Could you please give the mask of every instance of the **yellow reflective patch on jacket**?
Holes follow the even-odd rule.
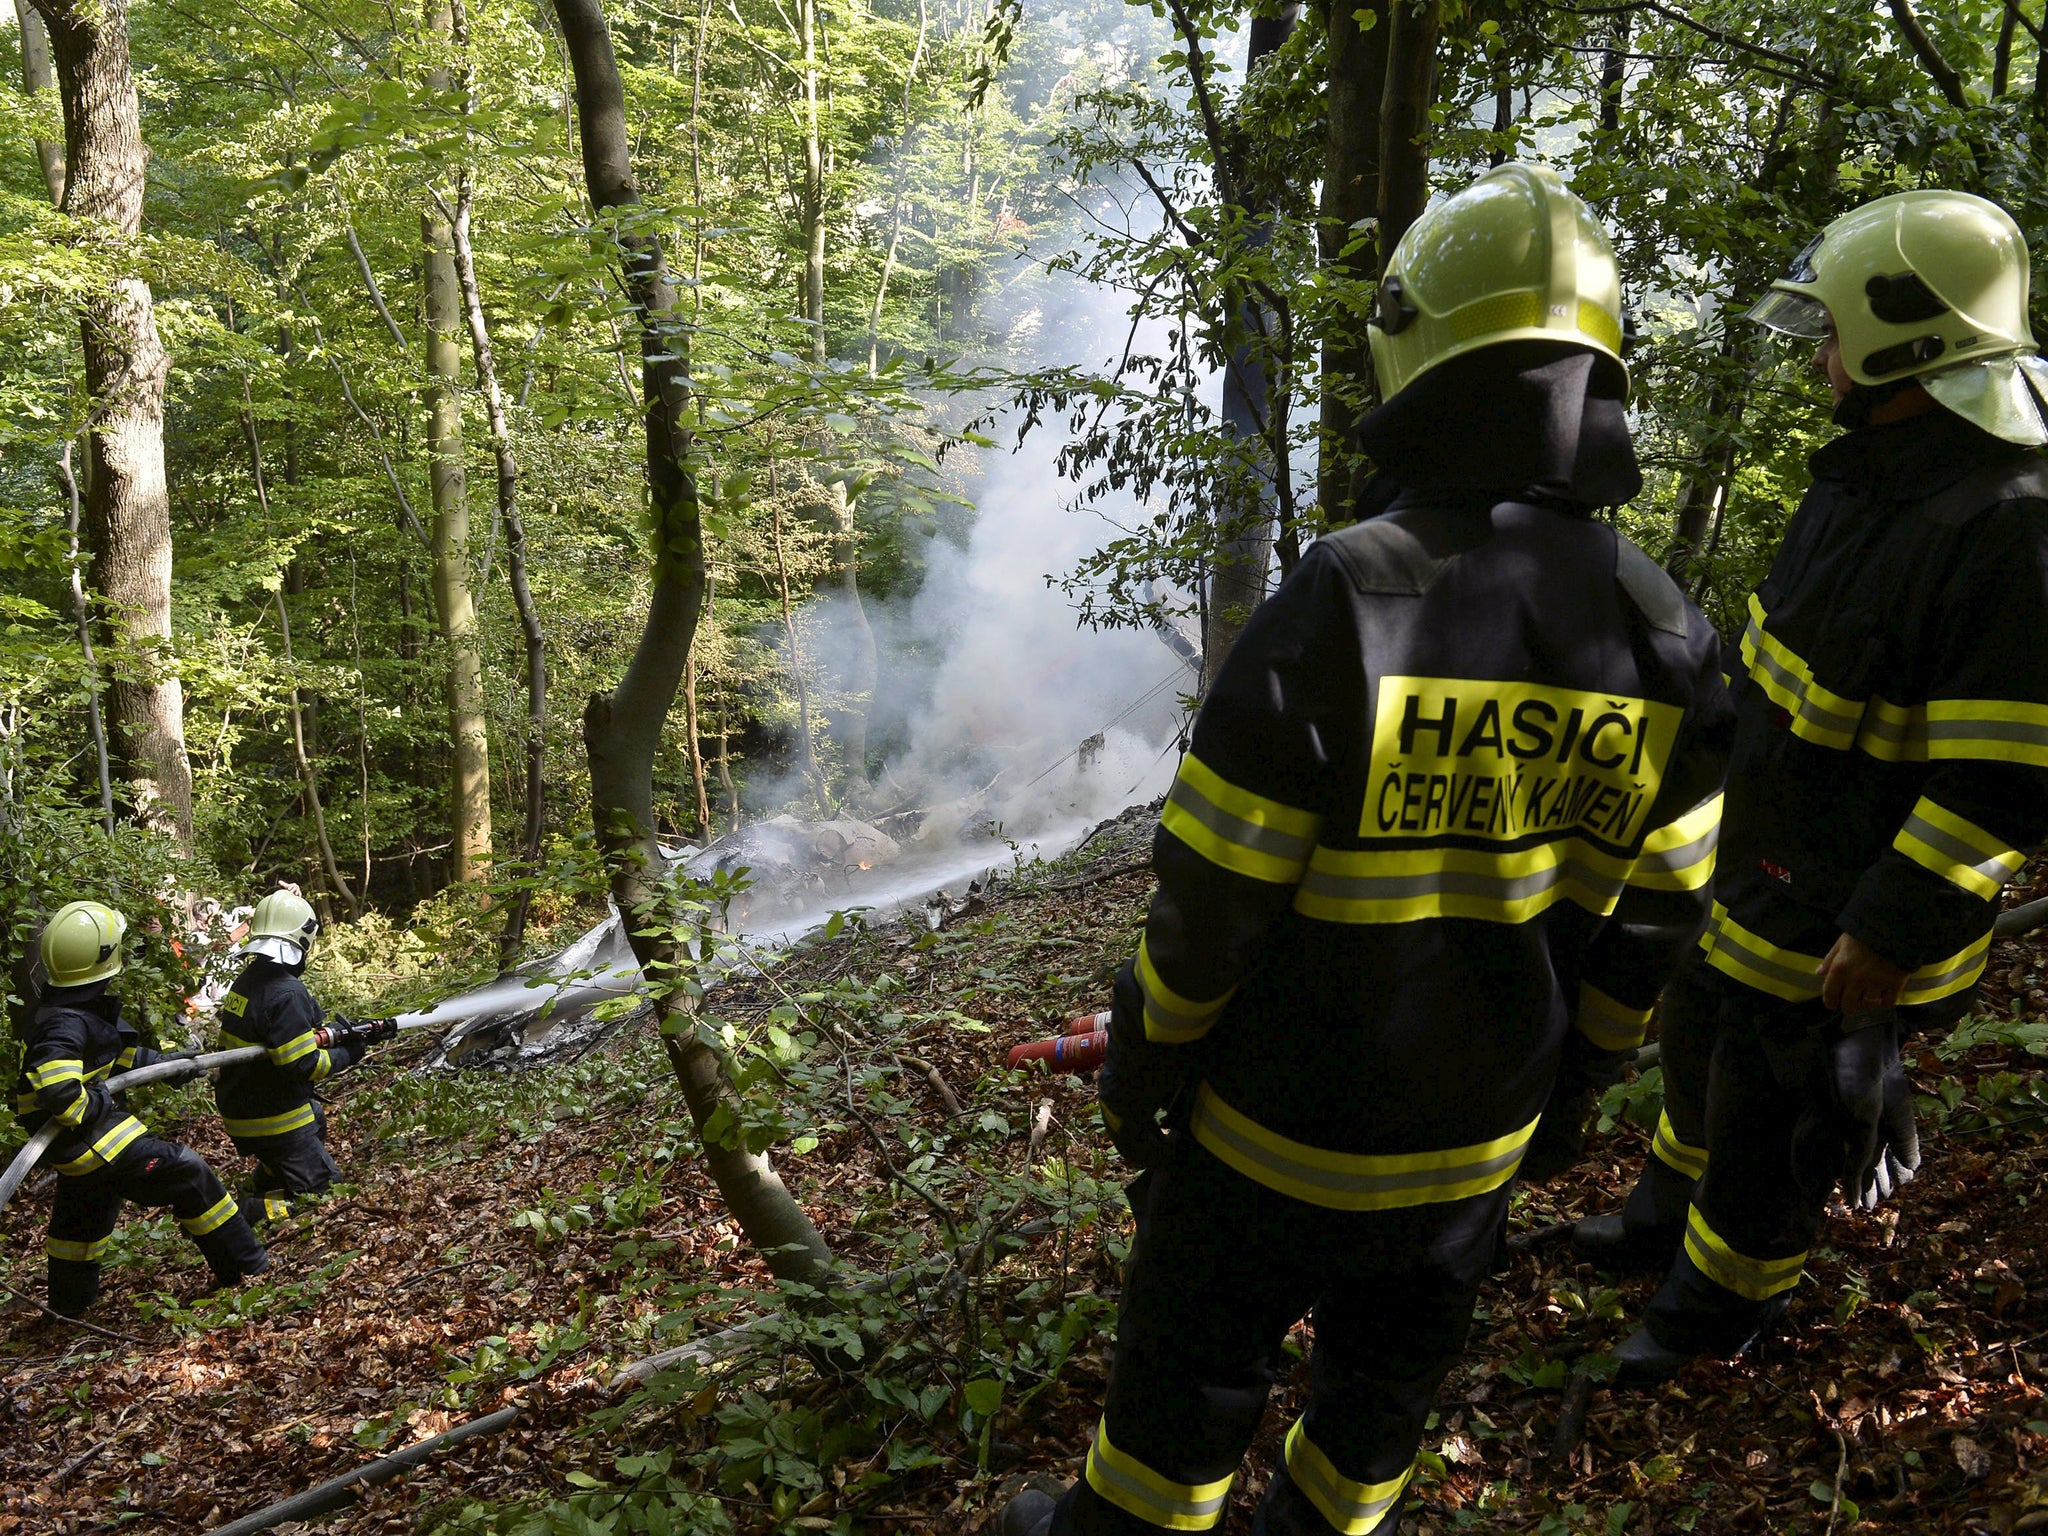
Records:
[[[46,1062],[26,1071],[26,1078],[31,1087],[40,1088],[67,1081],[84,1081],[86,1076],[83,1061],[78,1058],[58,1058]]]
[[[1689,1208],[1684,1248],[1687,1257],[1709,1280],[1752,1301],[1763,1301],[1796,1287],[1808,1255],[1806,1251],[1787,1257],[1769,1259],[1752,1257],[1737,1251],[1713,1230],[1696,1205]]]
[[[1579,1032],[1599,1049],[1606,1051],[1629,1050],[1641,1045],[1653,1012],[1652,1008],[1634,1009],[1623,1004],[1589,983],[1581,983],[1575,1024]]]
[[[279,1045],[270,1047],[268,1053],[271,1061],[280,1066],[291,1064],[319,1049],[317,1032],[309,1030]]]
[[[1725,796],[1717,793],[1677,819],[1649,833],[1627,881],[1637,888],[1671,891],[1700,891],[1710,882],[1714,870]]]
[[[1788,713],[1793,734],[1820,745],[1845,751],[1854,744],[1866,710],[1866,702],[1848,699],[1818,684],[1809,663],[1764,628],[1768,617],[1759,597],[1753,592],[1748,599],[1749,619],[1739,648],[1746,671],[1772,701]]]
[[[1203,1485],[1175,1482],[1110,1443],[1105,1420],[1100,1423],[1087,1457],[1085,1476],[1091,1487],[1104,1499],[1146,1523],[1171,1530],[1199,1531],[1214,1528],[1222,1518],[1234,1474]]]
[[[1134,968],[1143,1000],[1145,1032],[1147,1039],[1171,1043],[1193,1040],[1207,1033],[1235,990],[1228,991],[1214,1001],[1200,1002],[1187,998],[1172,989],[1160,978],[1145,938],[1141,938]]]
[[[237,991],[231,990],[223,997],[220,1007],[223,1013],[239,1018],[245,1014],[248,1004],[248,996]]]
[[[1640,838],[1685,711],[1677,705],[1518,681],[1389,676],[1380,679],[1369,771],[1359,835],[1368,838],[1452,835],[1496,841],[1518,840],[1538,832],[1585,832],[1615,846],[1631,846]]]
[[[1775,945],[1732,919],[1723,903],[1716,902],[1699,943],[1709,964],[1746,985],[1791,1002],[1809,1001],[1821,997],[1822,985],[1819,970],[1823,957]],[[1972,987],[1985,967],[1991,936],[1988,919],[1984,934],[1955,954],[1911,971],[1898,1001],[1905,1005],[1929,1004]]]
[[[1298,879],[1306,864],[1322,822],[1317,815],[1253,793],[1229,782],[1190,752],[1184,756],[1160,819],[1163,828],[1212,863],[1233,872],[1270,883],[1288,884]]]
[[[1970,894],[1989,900],[2024,867],[2025,854],[1977,825],[1924,796],[1916,804],[1893,843],[1895,849]]]
[[[114,1162],[137,1139],[146,1134],[145,1127],[132,1116],[123,1116],[97,1138],[85,1152],[78,1157],[55,1165],[58,1173],[74,1176],[92,1172]]]
[[[315,1110],[309,1102],[272,1116],[248,1119],[223,1118],[223,1125],[230,1136],[244,1138],[260,1138],[283,1134],[314,1124],[316,1120]]]
[[[1319,1447],[1309,1440],[1301,1420],[1297,1420],[1285,1438],[1284,1459],[1290,1478],[1327,1522],[1343,1536],[1363,1536],[1375,1529],[1398,1500],[1412,1474],[1413,1464],[1391,1480],[1368,1483],[1344,1477]]]
[[[1324,921],[1367,924],[1458,917],[1506,923],[1524,923],[1565,898],[1602,917],[1612,911],[1629,876],[1631,861],[1571,837],[1515,851],[1495,853],[1452,847],[1394,850],[1337,850],[1318,846],[1292,904],[1298,913]]]
[[[1261,1126],[1223,1101],[1206,1082],[1199,1089],[1190,1126],[1197,1140],[1217,1157],[1259,1183],[1307,1203],[1340,1210],[1380,1210],[1456,1200],[1497,1189],[1512,1179],[1538,1121],[1500,1137],[1474,1145],[1398,1154],[1350,1154],[1299,1143]]]

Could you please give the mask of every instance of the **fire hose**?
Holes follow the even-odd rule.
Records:
[[[1105,1011],[1072,1017],[1061,1036],[1019,1045],[1009,1050],[1007,1065],[1015,1069],[1031,1061],[1044,1061],[1049,1070],[1083,1074],[1098,1069],[1107,1055],[1109,1013]]]
[[[220,1067],[264,1058],[268,1054],[264,1046],[249,1047],[170,1058],[107,1078],[105,1088],[116,1093],[154,1083],[184,1081]],[[4,1210],[62,1127],[53,1119],[33,1134],[0,1177],[0,1212]],[[443,1026],[454,1020],[442,1017],[407,1018],[398,1023],[399,1032]]]

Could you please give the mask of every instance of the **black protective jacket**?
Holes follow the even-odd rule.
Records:
[[[122,1018],[120,1002],[103,989],[70,998],[54,988],[32,1017],[15,1086],[16,1114],[24,1130],[33,1133],[54,1118],[61,1128],[48,1153],[50,1164],[63,1174],[84,1174],[112,1163],[146,1128],[127,1112],[123,1096],[108,1093],[101,1083],[107,1077],[165,1059],[165,1054],[141,1042],[139,1032]]]
[[[314,1086],[361,1059],[362,1048],[347,1044],[323,1044],[318,1036],[325,1016],[295,971],[266,958],[256,958],[233,983],[221,1006],[219,1048],[264,1047],[268,1058],[221,1068],[215,1086],[216,1102],[229,1135],[246,1140],[281,1135],[315,1124]]]
[[[1739,717],[1713,923],[1702,942],[1709,963],[1747,986],[1795,1003],[1820,996],[1819,960],[1843,931],[1912,972],[1902,1002],[1960,1012],[1984,967],[1998,892],[2048,831],[2048,464],[1943,410],[1839,437],[1812,456],[1813,480],[1768,575],[1753,595],[1732,686]]]
[[[1497,1188],[1512,1177],[1545,1101],[1570,1026],[1609,1050],[1638,1043],[1669,971],[1695,941],[1707,916],[1731,718],[1713,629],[1653,562],[1582,507],[1434,493],[1320,540],[1246,626],[1203,705],[1155,840],[1159,885],[1136,962],[1149,1040],[1188,1043],[1200,1068],[1190,1127],[1201,1144],[1250,1177],[1305,1201],[1355,1211],[1451,1200]]]

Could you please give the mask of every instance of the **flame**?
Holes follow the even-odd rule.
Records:
[[[871,862],[863,860],[858,863],[858,868],[863,871],[869,871],[872,867]]]

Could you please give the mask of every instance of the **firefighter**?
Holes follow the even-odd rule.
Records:
[[[1705,921],[1728,723],[1716,634],[1659,568],[1594,512],[1628,500],[1642,484],[1626,428],[1618,276],[1611,244],[1588,210],[1550,170],[1508,164],[1428,212],[1400,240],[1380,289],[1371,349],[1385,404],[1364,423],[1363,450],[1404,489],[1385,515],[1323,537],[1251,619],[1205,699],[1155,838],[1156,892],[1136,958],[1119,973],[1098,1097],[1113,1141],[1133,1166],[1135,1228],[1107,1397],[1081,1479],[1059,1498],[1031,1488],[1003,1511],[1009,1535],[1206,1530],[1218,1524],[1296,1319],[1313,1311],[1312,1403],[1292,1429],[1253,1529],[1265,1533],[1392,1532],[1433,1393],[1461,1348],[1522,1158],[1546,1105],[1639,1041],[1668,970]]]
[[[207,1162],[188,1147],[152,1136],[103,1081],[109,1076],[164,1059],[164,1054],[144,1044],[109,988],[123,968],[124,916],[101,902],[80,899],[54,913],[38,941],[46,983],[27,1027],[16,1089],[16,1113],[24,1130],[34,1132],[53,1119],[62,1128],[46,1154],[59,1175],[48,1230],[48,1306],[60,1314],[77,1318],[98,1294],[102,1259],[126,1201],[169,1209],[207,1260],[220,1287],[268,1269],[269,1255]]]
[[[1997,205],[1963,193],[1927,189],[1881,198],[1827,225],[1750,314],[1772,330],[1815,340],[1843,433],[1811,457],[1813,481],[1749,610],[1733,681],[1738,724],[1711,925],[1663,1003],[1666,1106],[1645,1171],[1622,1212],[1580,1221],[1574,1244],[1590,1258],[1669,1273],[1622,1357],[1629,1375],[1656,1380],[1696,1353],[1736,1354],[1782,1313],[1837,1180],[1850,1200],[1871,1207],[1911,1176],[1920,1159],[1899,1039],[1912,1029],[1946,1025],[1965,1011],[1985,964],[1999,892],[2048,828],[2048,469],[2041,458],[2048,373],[2028,330],[2028,255],[2018,227]]]
[[[266,1221],[289,1215],[293,1198],[325,1192],[341,1174],[326,1145],[326,1119],[316,1086],[362,1059],[370,1047],[397,1032],[390,1019],[323,1021],[323,1012],[301,980],[320,923],[309,904],[292,891],[280,890],[266,896],[255,906],[243,949],[249,961],[221,1001],[219,1048],[264,1047],[267,1058],[221,1068],[215,1090],[217,1108],[238,1150],[258,1163],[248,1194]]]

